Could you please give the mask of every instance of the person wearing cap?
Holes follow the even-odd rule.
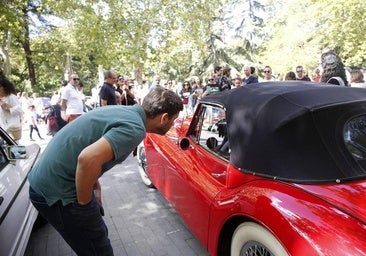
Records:
[[[29,196],[32,203],[40,213],[59,233],[77,255],[100,255],[109,256],[114,254],[108,235],[108,230],[103,218],[104,212],[101,199],[101,186],[98,179],[114,166],[123,162],[143,140],[147,132],[163,135],[169,130],[183,108],[183,104],[179,96],[172,91],[161,88],[157,88],[146,95],[141,105],[137,104],[130,106],[117,105],[97,108],[81,116],[61,129],[48,144],[37,162],[29,174],[28,179],[30,185]]]
[[[79,82],[79,76],[76,74],[72,74],[68,83],[63,90],[61,96],[61,117],[66,121],[69,123],[77,118],[82,114],[83,114],[83,104],[82,99],[78,90],[77,86]]]

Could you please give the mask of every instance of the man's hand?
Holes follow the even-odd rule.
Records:
[[[10,111],[10,110],[9,106],[5,103],[3,103],[2,102],[1,107],[4,111]]]
[[[94,185],[93,191],[97,202],[99,203],[100,207],[100,213],[103,217],[104,215],[104,209],[102,205],[101,190],[101,186],[98,180]]]
[[[94,185],[93,189],[94,195],[98,203],[102,206],[101,190],[101,186],[98,180]]]

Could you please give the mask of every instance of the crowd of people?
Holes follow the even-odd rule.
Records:
[[[263,68],[261,76],[256,74],[256,67],[248,65],[244,65],[241,74],[232,75],[230,66],[215,66],[212,74],[208,76],[205,85],[201,77],[195,76],[182,82],[171,80],[166,80],[162,82],[159,75],[155,76],[153,81],[149,87],[149,90],[160,86],[175,91],[181,98],[186,112],[192,113],[197,103],[197,100],[209,94],[216,93],[221,91],[234,89],[249,84],[256,84],[260,85],[261,82],[294,80],[319,82],[343,86],[362,87],[366,88],[364,77],[366,70],[355,69],[357,70],[351,70],[345,67],[339,56],[333,51],[329,49],[325,49],[321,55],[320,64],[312,73],[306,71],[302,65],[297,65],[295,69],[286,73],[281,79],[279,73],[273,73],[272,68],[268,65]],[[141,93],[142,86],[136,86],[130,89],[137,99],[143,98],[144,93]]]
[[[139,85],[134,79],[129,79],[113,70],[107,70],[104,74],[104,83],[92,91],[94,101],[91,106],[86,106],[86,97],[83,91],[83,84],[77,74],[71,74],[69,81],[63,81],[60,89],[55,92],[51,99],[51,105],[58,106],[55,110],[58,115],[58,128],[62,127],[75,119],[92,108],[109,105],[125,105],[129,106],[142,103],[142,100],[148,92],[159,86],[173,91],[180,96],[186,113],[192,113],[199,99],[209,94],[232,89],[249,84],[271,81],[292,80],[297,80],[319,82],[356,87],[366,87],[364,78],[365,70],[352,70],[345,68],[339,56],[333,50],[325,49],[321,55],[320,64],[313,72],[306,71],[302,65],[298,65],[295,69],[281,76],[277,73],[273,73],[272,68],[268,65],[261,69],[260,76],[257,68],[250,65],[244,65],[240,74],[231,75],[231,69],[228,65],[222,66],[215,66],[213,72],[208,77],[202,78],[195,76],[182,82],[168,79],[162,80],[160,75],[155,75],[150,85],[146,81]],[[11,135],[18,141],[21,137],[21,127],[23,123],[29,125],[30,131],[29,138],[33,140],[33,131],[39,132],[37,127],[39,116],[37,109],[39,109],[38,95],[34,93],[31,98],[24,92],[16,98],[14,85],[4,77],[0,87],[3,91],[1,110],[1,126],[6,128]]]
[[[232,89],[250,84],[272,81],[295,80],[320,82],[344,86],[361,87],[366,87],[364,79],[365,70],[351,70],[345,67],[339,56],[333,51],[329,49],[325,49],[322,54],[320,60],[320,65],[313,72],[306,71],[302,65],[298,65],[294,70],[288,72],[281,77],[279,73],[274,73],[271,67],[267,65],[261,71],[261,75],[258,75],[256,67],[248,65],[244,65],[240,74],[232,75],[230,66],[215,66],[213,72],[205,79],[195,76],[183,81],[177,81],[168,79],[162,80],[160,75],[156,75],[150,85],[146,84],[139,85],[133,80],[125,79],[123,75],[118,76],[116,72],[110,70],[106,72],[105,82],[100,89],[99,96],[101,100],[100,106],[117,104],[128,105],[140,103],[146,93],[151,90],[157,87],[162,87],[172,90],[181,97],[184,107],[185,112],[192,113],[198,100],[206,95]]]
[[[139,85],[134,79],[129,79],[113,70],[107,70],[104,74],[104,83],[97,88],[92,89],[92,97],[93,101],[90,106],[86,107],[86,97],[83,92],[83,84],[80,80],[78,74],[71,74],[69,81],[63,81],[61,89],[55,92],[51,100],[52,105],[59,105],[61,119],[69,123],[76,118],[85,113],[88,109],[110,105],[122,105],[131,106],[137,104],[141,104],[142,100],[147,93],[157,87],[162,87],[173,91],[180,96],[186,113],[192,113],[199,99],[207,95],[226,90],[230,90],[242,86],[270,81],[293,80],[297,80],[319,82],[335,84],[345,86],[362,87],[366,87],[363,70],[350,70],[345,68],[339,56],[333,51],[329,49],[325,49],[322,54],[320,60],[321,64],[313,71],[311,75],[306,71],[302,65],[298,65],[293,71],[289,71],[285,75],[281,76],[277,73],[273,73],[272,68],[268,65],[260,70],[261,76],[254,66],[248,65],[244,65],[240,74],[232,75],[230,66],[215,66],[213,72],[209,76],[204,79],[197,76],[192,77],[183,81],[169,80],[171,79],[162,80],[160,75],[155,75],[150,85],[146,81]]]

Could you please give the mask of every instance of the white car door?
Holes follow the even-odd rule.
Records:
[[[27,245],[32,228],[37,216],[37,212],[31,203],[28,196],[29,185],[27,178],[28,173],[31,169],[39,153],[39,145],[33,145],[26,148],[27,152],[27,156],[26,159],[10,160],[6,152],[5,153],[7,144],[4,140],[0,139],[2,147],[0,147],[0,249],[0,256],[17,255],[23,255]]]

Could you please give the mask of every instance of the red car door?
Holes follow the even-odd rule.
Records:
[[[149,170],[149,176],[152,180],[155,186],[159,189],[178,212],[193,232],[204,245],[207,245],[207,233],[209,221],[209,215],[211,202],[215,197],[225,186],[226,170],[228,163],[227,159],[223,158],[207,147],[206,143],[207,139],[213,137],[220,142],[224,139],[218,135],[217,128],[210,129],[210,123],[215,123],[218,119],[222,119],[223,110],[219,111],[214,111],[216,115],[221,115],[221,117],[208,118],[206,112],[212,113],[212,109],[209,111],[203,111],[198,113],[198,117],[201,121],[194,124],[193,131],[200,130],[198,133],[192,131],[193,136],[187,136],[191,146],[187,149],[180,148],[179,143],[178,133],[173,130],[163,137],[152,135],[155,149],[154,156],[154,166],[164,167],[154,171],[153,178]]]

